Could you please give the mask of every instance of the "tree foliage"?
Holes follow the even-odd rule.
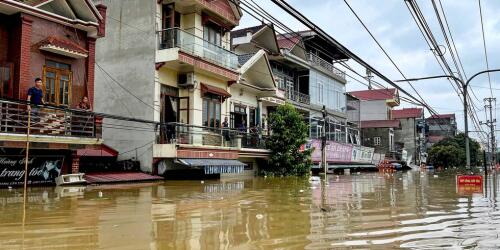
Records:
[[[267,148],[271,151],[271,155],[266,166],[261,170],[265,175],[288,176],[298,176],[308,174],[312,165],[311,156],[311,150],[301,151],[301,146],[307,143],[307,139],[309,134],[309,130],[308,125],[304,122],[303,117],[292,105],[288,104],[277,107],[276,111],[270,114],[268,123],[271,134],[266,144]]]
[[[464,134],[459,134],[454,137],[447,138],[435,144],[429,149],[428,156],[430,163],[436,166],[451,167],[451,166],[458,167],[462,167],[466,165],[465,144],[465,138]],[[469,144],[471,159],[471,166],[477,165],[481,164],[480,147],[479,143],[469,137]]]

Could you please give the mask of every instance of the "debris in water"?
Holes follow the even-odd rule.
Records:
[[[438,175],[433,175],[434,178],[438,178]]]
[[[264,218],[265,217],[261,214],[257,214],[256,216],[257,220],[258,218],[259,220]]]
[[[302,190],[299,190],[300,193],[304,192],[304,190],[300,189]]]
[[[101,198],[103,197],[103,195],[102,191],[99,191],[98,193],[98,197]]]
[[[204,184],[204,181],[202,179],[201,184]]]

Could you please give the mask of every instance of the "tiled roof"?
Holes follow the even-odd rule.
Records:
[[[451,118],[455,119],[455,114],[436,114],[438,115],[433,115],[427,118],[428,119],[447,119]]]
[[[290,50],[294,48],[301,40],[301,37],[297,35],[290,35],[284,34],[286,35],[279,35],[277,38],[277,40],[279,48],[282,48]]]
[[[418,118],[422,117],[423,113],[423,109],[421,108],[405,108],[401,109],[395,110],[390,111],[392,112],[392,117],[393,119],[412,118]]]
[[[374,100],[383,100],[392,99],[396,97],[396,89],[392,88],[388,89],[375,89],[371,90],[353,91],[348,93],[361,100],[367,101]]]
[[[254,34],[266,26],[266,24],[262,24],[262,25],[255,26],[241,29],[232,31],[231,34],[231,38],[244,37],[246,36],[248,32]]]
[[[86,54],[89,52],[88,51],[79,45],[69,40],[62,39],[50,36],[39,43],[39,46],[51,45],[60,48],[68,50],[74,52],[82,54]]]
[[[400,121],[398,120],[370,120],[368,121],[361,121],[361,123],[360,127],[363,128],[395,128],[400,126]]]

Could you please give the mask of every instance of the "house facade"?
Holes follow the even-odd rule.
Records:
[[[2,162],[16,162],[10,166],[2,164],[2,171],[16,171],[24,168],[21,163],[26,145],[28,118],[30,118],[30,135],[29,180],[33,183],[51,183],[58,174],[79,172],[80,160],[84,161],[102,152],[101,124],[103,119],[91,113],[82,113],[75,109],[83,97],[87,97],[91,106],[94,102],[94,68],[96,40],[104,36],[105,30],[106,7],[102,5],[95,5],[90,1],[85,0],[79,1],[68,0],[56,1],[36,1],[2,0],[0,6],[0,140]],[[19,102],[27,100],[28,89],[34,86],[34,78],[42,78],[43,98],[46,104],[38,113],[28,116],[27,106]],[[16,180],[5,179],[6,175],[2,175],[0,183],[15,184]]]
[[[394,157],[396,152],[395,143],[395,130],[400,128],[400,121],[392,119],[392,108],[399,105],[399,93],[397,89],[375,89],[371,90],[355,91],[348,93],[361,101],[359,102],[360,110],[361,145],[375,148],[375,153],[383,155],[386,157]]]
[[[401,153],[402,160],[418,165],[420,162],[421,154],[425,152],[423,147],[424,135],[423,127],[421,125],[424,119],[424,113],[422,108],[404,108],[402,109],[396,109],[392,110],[392,118],[400,121],[400,127],[394,130],[396,151]]]
[[[436,143],[446,138],[455,136],[457,133],[457,126],[455,114],[436,114],[438,115],[433,115],[425,119],[426,135],[426,144],[427,148],[429,148]]]

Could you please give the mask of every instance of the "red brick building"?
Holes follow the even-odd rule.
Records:
[[[33,157],[57,156],[63,173],[78,172],[79,158],[82,154],[86,156],[97,153],[91,150],[100,150],[102,142],[100,138],[100,119],[91,114],[82,114],[69,109],[75,109],[85,95],[93,106],[94,96],[94,72],[96,39],[104,36],[105,28],[106,7],[102,5],[95,5],[89,0],[0,0],[0,147],[2,151],[0,157],[16,159],[26,146],[26,131],[27,116],[26,107],[8,100],[26,100],[28,89],[34,85],[34,79],[38,77],[42,78],[45,103],[51,106],[41,108],[39,119],[33,120],[30,140]],[[0,164],[0,184],[2,176],[1,171],[11,171]],[[45,164],[44,161],[34,160],[40,164]]]

